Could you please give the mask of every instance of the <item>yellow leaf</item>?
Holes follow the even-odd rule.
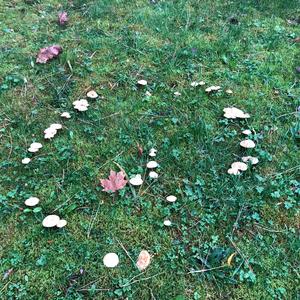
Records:
[[[227,265],[230,266],[231,266],[232,261],[234,257],[237,253],[235,252],[233,253],[228,257],[227,261]]]

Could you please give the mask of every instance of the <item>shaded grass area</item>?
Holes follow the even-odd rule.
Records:
[[[299,295],[299,215],[298,210],[299,180],[299,119],[295,110],[299,105],[299,78],[294,70],[299,62],[299,45],[291,41],[300,34],[299,25],[288,25],[287,20],[299,16],[298,2],[274,1],[173,1],[71,1],[65,6],[59,1],[16,1],[8,3],[1,1],[0,129],[1,161],[0,207],[1,219],[0,269],[3,274],[13,268],[13,273],[0,281],[2,299],[183,299],[297,299]],[[152,147],[158,148],[159,181],[148,181],[135,195],[128,186],[117,197],[108,196],[97,186],[99,179],[107,177],[110,169],[118,170],[117,162],[130,175],[144,173],[148,150]],[[59,114],[65,110],[72,111],[72,120],[63,121],[65,128],[53,141],[45,144],[42,150],[26,168],[20,162],[31,142],[42,140],[43,129],[60,119]],[[259,156],[260,164],[238,177],[231,177],[226,173],[231,163],[246,154]],[[64,50],[60,58],[45,65],[35,65],[35,56],[39,49],[50,44],[61,44]],[[104,97],[93,102],[88,112],[79,115],[71,110],[73,101],[83,97],[91,87]],[[54,212],[69,220],[66,229],[59,231],[42,229],[41,222],[44,216]],[[125,247],[134,261],[142,249],[148,249],[153,256],[151,265],[144,274],[139,273],[121,245]],[[241,122],[223,120],[222,109],[232,104],[250,113],[251,119]],[[250,151],[242,151],[239,146],[242,129],[253,128],[257,147]],[[192,88],[189,83],[203,79],[209,85],[222,85],[223,92],[208,96],[202,88]],[[116,252],[120,256],[121,266],[112,270],[105,269],[101,260],[107,252]],[[41,199],[41,212],[24,212],[24,200],[32,194]],[[69,24],[62,28],[57,25],[57,13],[65,8],[70,16]],[[175,193],[179,200],[173,204],[165,203],[164,197]],[[137,88],[136,81],[147,78],[148,88]],[[231,253],[236,253],[231,266],[223,266]],[[145,149],[143,157],[137,156],[137,143]],[[162,225],[165,218],[172,220],[173,225],[170,229]],[[234,91],[231,97],[224,92],[228,87]],[[190,271],[210,269],[210,271],[190,274]],[[151,97],[144,96],[147,90],[152,93]],[[182,93],[180,97],[173,96],[176,91]]]

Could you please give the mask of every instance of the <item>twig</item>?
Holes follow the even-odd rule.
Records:
[[[87,235],[88,239],[90,236],[90,235],[93,225],[98,214],[100,208],[101,202],[99,202],[98,207],[96,213],[89,226],[89,227]]]
[[[212,270],[219,269],[226,267],[228,265],[222,265],[220,266],[208,269],[196,270],[191,271],[186,274],[200,273],[204,273]]]
[[[269,229],[260,225],[257,223],[255,223],[254,226],[261,228],[261,229],[269,232],[280,233],[287,232],[284,230],[277,230]]]
[[[128,252],[122,243],[123,242],[120,242],[116,237],[116,240],[122,248],[126,254],[135,266],[136,266],[136,263],[135,262],[129,254]]]

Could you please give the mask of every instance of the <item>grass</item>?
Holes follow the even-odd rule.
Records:
[[[0,299],[299,299],[299,285],[299,130],[299,76],[294,71],[299,62],[299,45],[292,40],[300,35],[300,26],[286,21],[299,16],[298,1],[144,1],[121,1],[117,0],[89,1],[74,0],[64,4],[60,1],[15,0],[10,2],[0,1],[1,30],[0,107],[1,182],[0,189],[0,270],[2,274],[13,268],[11,274],[0,279]],[[152,146],[158,148],[159,180],[151,184],[148,179],[136,196],[128,186],[115,197],[102,192],[98,184],[100,178],[107,178],[110,169],[119,170],[117,163],[130,175],[144,172],[148,151]],[[21,165],[20,160],[28,155],[26,150],[32,141],[42,141],[42,132],[53,122],[63,122],[65,129],[52,142],[43,142],[44,146],[28,166]],[[237,178],[226,173],[231,163],[246,153],[258,156],[261,162]],[[52,44],[60,44],[64,49],[59,58],[44,65],[34,64],[38,49]],[[86,114],[72,111],[72,102],[84,95],[92,87],[104,98],[93,102]],[[60,231],[43,229],[41,225],[44,216],[54,212],[67,219],[69,225]],[[222,109],[233,104],[252,115],[248,121],[227,121],[222,116]],[[141,275],[123,249],[122,244],[134,261],[142,249],[147,249],[153,257],[149,268]],[[257,147],[251,151],[242,151],[239,146],[242,129],[254,128]],[[209,85],[221,85],[224,91],[208,96],[202,88],[192,88],[189,83],[202,79]],[[120,266],[111,270],[103,267],[102,258],[108,252],[116,252],[120,258]],[[24,210],[24,200],[31,195],[39,197],[41,210]],[[71,20],[65,28],[57,26],[57,13],[63,9],[68,11]],[[178,195],[178,202],[168,205],[163,199],[170,194]],[[60,120],[59,113],[70,110],[72,117],[68,122]],[[148,88],[137,88],[136,83],[140,78],[149,81]],[[165,218],[172,220],[174,226],[167,228],[162,225]],[[232,253],[236,253],[231,266],[226,266],[226,260]],[[137,143],[144,148],[144,156],[137,156]],[[228,87],[234,91],[231,97],[224,92]],[[236,17],[238,24],[231,24],[230,17]],[[144,96],[147,89],[152,93],[151,97]],[[180,97],[173,97],[176,91],[182,92]],[[189,272],[204,269],[209,271],[198,273]]]

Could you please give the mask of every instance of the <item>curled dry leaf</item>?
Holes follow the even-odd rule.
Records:
[[[100,180],[101,186],[105,189],[102,191],[109,192],[115,192],[125,187],[127,180],[125,180],[125,175],[123,171],[118,172],[118,173],[112,170],[111,169],[110,174],[108,179],[102,179]]]
[[[59,12],[58,15],[58,21],[59,25],[63,25],[62,26],[66,24],[68,21],[68,17],[67,12],[63,11],[61,12]]]
[[[139,255],[138,258],[136,265],[140,271],[142,271],[146,269],[149,265],[150,263],[151,257],[148,251],[144,250],[142,250]]]
[[[62,47],[58,45],[54,45],[47,47],[40,49],[40,50],[37,56],[36,61],[38,63],[42,63],[42,64],[46,63],[59,55],[62,51]]]

